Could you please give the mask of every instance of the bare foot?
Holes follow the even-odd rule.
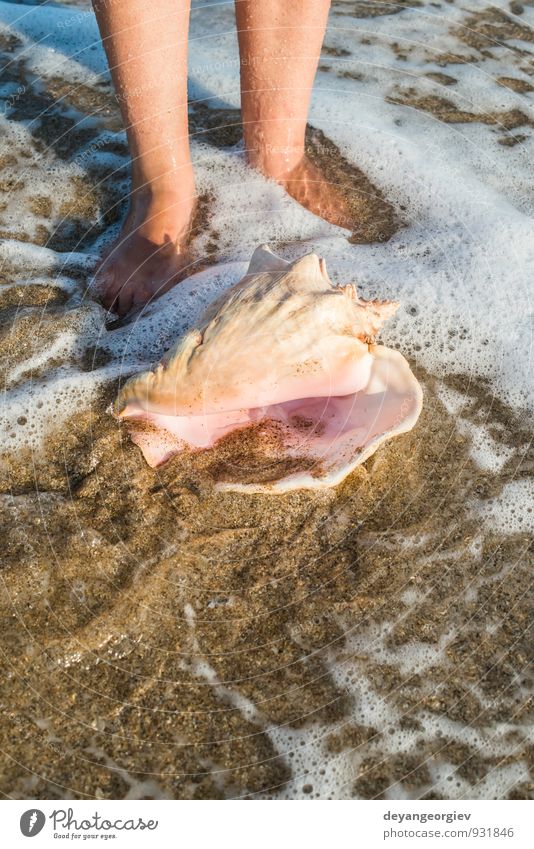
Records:
[[[343,194],[335,184],[327,180],[321,171],[307,156],[303,156],[296,166],[288,172],[280,176],[273,175],[276,180],[284,187],[290,196],[311,212],[330,223],[350,230],[354,225],[353,217],[349,206]]]
[[[290,157],[283,146],[279,149],[270,148],[264,151],[259,143],[256,149],[252,148],[248,154],[248,160],[251,165],[259,170],[267,177],[274,180],[284,187],[288,194],[309,211],[330,223],[350,230],[355,226],[354,217],[346,195],[337,183],[328,179],[322,169],[305,154],[290,150]]]
[[[121,316],[163,294],[177,282],[191,261],[187,245],[195,207],[194,191],[185,192],[161,191],[154,195],[138,193],[134,195],[129,213],[118,238],[108,250],[95,271],[93,285],[103,305]]]

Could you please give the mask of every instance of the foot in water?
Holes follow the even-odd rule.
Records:
[[[105,307],[121,316],[160,296],[178,282],[192,261],[188,245],[195,209],[195,198],[193,192],[164,191],[154,195],[135,194],[128,215],[118,238],[110,247],[96,269],[93,280],[94,289]]]
[[[346,199],[338,187],[327,179],[322,172],[305,154],[293,169],[281,175],[273,175],[274,179],[284,187],[288,194],[309,211],[330,223],[351,230],[354,224],[349,205]]]

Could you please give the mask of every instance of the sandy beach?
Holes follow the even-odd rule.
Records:
[[[534,798],[532,577],[533,549],[532,361],[534,8],[526,3],[334,2],[310,114],[308,152],[348,197],[359,225],[352,233],[317,219],[243,163],[233,4],[193,5],[189,121],[201,202],[194,240],[197,271],[130,322],[106,330],[106,314],[86,284],[102,248],[115,236],[126,209],[129,178],[126,140],[89,3],[30,5],[0,2],[0,237],[0,359],[3,376],[0,503],[2,529],[0,791],[6,798],[525,799]],[[255,246],[266,241],[288,260],[312,249],[324,256],[335,283],[357,282],[363,296],[399,299],[401,308],[381,338],[406,356],[424,391],[423,414],[414,430],[388,443],[336,488],[274,496],[218,492],[217,481],[273,472],[246,442],[229,438],[211,453],[188,453],[152,470],[108,408],[125,378],[155,362],[216,296],[239,279]]]

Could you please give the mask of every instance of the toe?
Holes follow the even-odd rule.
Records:
[[[112,275],[109,269],[102,267],[101,263],[95,270],[88,280],[89,289],[93,292],[96,297],[100,299],[106,291],[111,280]]]
[[[115,312],[120,316],[124,316],[128,313],[132,306],[135,288],[130,284],[126,284],[121,287],[111,308]]]
[[[120,287],[116,279],[114,274],[110,273],[100,291],[100,300],[103,306],[108,309],[112,310],[119,293]]]
[[[135,291],[132,298],[132,307],[138,308],[148,303],[153,299],[154,295],[145,287],[141,287]]]

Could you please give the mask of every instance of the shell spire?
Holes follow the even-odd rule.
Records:
[[[364,341],[371,344],[375,341],[376,337],[388,319],[393,316],[401,304],[396,301],[375,299],[371,300],[367,300],[359,297],[356,284],[351,283],[340,287],[346,297],[350,299],[358,313],[359,325],[356,326],[355,331],[357,336]]]

